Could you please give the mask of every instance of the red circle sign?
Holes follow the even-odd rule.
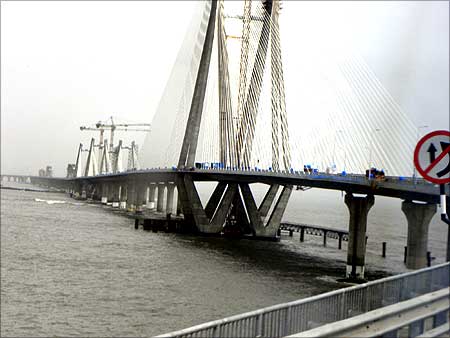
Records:
[[[414,164],[419,173],[421,174],[424,179],[436,184],[443,184],[450,183],[450,132],[445,130],[437,130],[425,135],[417,144],[414,153]]]

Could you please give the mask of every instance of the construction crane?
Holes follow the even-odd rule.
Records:
[[[101,121],[97,122],[94,127],[80,126],[80,130],[85,131],[100,131],[99,146],[103,147],[104,133],[105,130],[110,130],[110,140],[109,144],[111,148],[113,147],[114,137],[114,131],[138,131],[149,132],[151,128],[140,129],[142,128],[128,128],[131,127],[150,127],[151,125],[147,123],[122,123],[118,124],[114,123],[113,117],[111,115],[110,119],[111,123],[104,123]]]

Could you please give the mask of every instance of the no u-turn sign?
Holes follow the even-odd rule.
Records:
[[[439,130],[438,131],[434,131],[424,136],[417,144],[414,153],[414,165],[423,178],[436,184],[443,184],[450,183],[450,131]]]

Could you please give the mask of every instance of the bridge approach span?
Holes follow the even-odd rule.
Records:
[[[195,181],[202,181],[236,183],[260,183],[270,185],[276,184],[308,187],[342,191],[357,194],[375,195],[398,198],[405,200],[413,200],[436,204],[439,203],[439,187],[420,180],[415,182],[410,179],[402,179],[398,177],[389,177],[381,181],[368,179],[363,175],[348,175],[344,176],[332,174],[323,174],[309,175],[301,173],[285,173],[266,171],[251,171],[207,169],[186,170],[174,169],[149,169],[145,170],[133,171],[112,174],[74,178],[70,179],[60,178],[38,177],[31,176],[32,183],[47,185],[67,186],[68,187],[77,182],[85,182],[90,184],[131,180],[136,180],[149,182],[176,182],[178,176],[189,175]],[[450,188],[447,186],[447,194],[450,194]]]

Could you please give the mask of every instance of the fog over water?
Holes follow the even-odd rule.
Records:
[[[79,132],[79,126],[92,124],[113,115],[118,122],[150,122],[157,106],[195,6],[195,2],[8,2],[1,2],[1,168],[2,173],[34,174],[47,164],[53,165],[56,175],[64,175],[67,164],[75,161],[77,147],[80,142],[87,144],[89,139],[98,133]],[[302,123],[309,123],[316,113],[306,108],[302,112],[298,112],[297,92],[306,81],[314,80],[314,73],[309,80],[299,75],[299,63],[306,51],[315,51],[326,57],[329,46],[349,46],[363,58],[395,100],[410,117],[416,126],[428,125],[421,133],[436,129],[449,129],[449,3],[444,1],[308,2],[284,1],[280,19],[288,114],[300,114]],[[133,139],[142,145],[143,133],[123,133],[116,136],[128,142]]]

